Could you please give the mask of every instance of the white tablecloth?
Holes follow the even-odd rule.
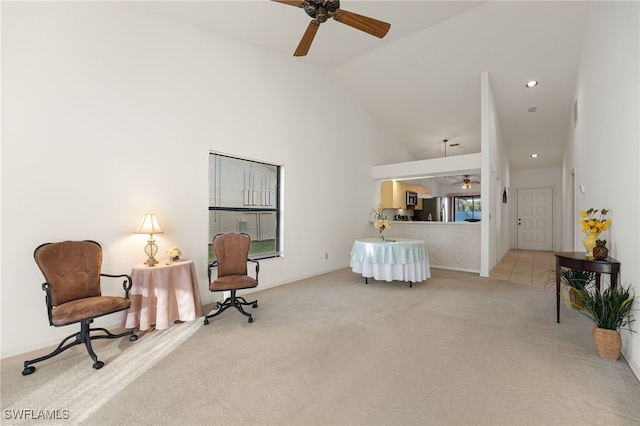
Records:
[[[428,255],[424,241],[418,240],[398,238],[385,241],[381,241],[377,238],[363,238],[355,241],[351,253],[351,260],[350,265],[353,271],[360,274],[366,278],[373,278],[377,280],[391,281],[395,280],[399,281],[420,282],[431,277],[428,259]]]

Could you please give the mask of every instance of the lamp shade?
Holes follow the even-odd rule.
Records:
[[[159,225],[155,214],[145,214],[136,233],[143,234],[160,234],[164,232]]]

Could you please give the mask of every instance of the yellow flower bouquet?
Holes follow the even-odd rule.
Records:
[[[598,210],[591,208],[586,211],[579,211],[582,218],[579,222],[582,226],[582,232],[588,234],[593,234],[598,235],[602,232],[608,229],[612,222],[610,219],[606,219],[606,216],[609,211],[605,209]]]
[[[375,218],[374,225],[379,231],[381,241],[384,241],[384,230],[391,227],[391,222],[386,219],[384,215],[384,210],[380,204],[377,209],[372,209]]]
[[[171,261],[179,261],[182,254],[180,248],[176,247],[172,247],[171,249],[167,251],[167,255],[168,254]]]

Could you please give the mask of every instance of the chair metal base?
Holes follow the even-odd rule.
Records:
[[[252,305],[253,309],[258,307],[257,300],[251,302],[247,302],[244,298],[240,296],[236,296],[236,290],[231,290],[231,296],[226,299],[222,302],[218,302],[216,312],[205,316],[204,321],[205,325],[209,324],[209,319],[219,315],[227,309],[231,307],[234,307],[244,315],[248,317],[248,322],[252,324],[253,320],[252,315],[246,312],[242,307]]]
[[[104,366],[104,362],[98,361],[97,356],[93,350],[91,340],[97,339],[114,338],[118,338],[130,335],[129,340],[133,342],[137,340],[138,336],[134,334],[134,329],[118,334],[114,334],[104,328],[90,328],[89,324],[94,321],[92,319],[81,321],[81,331],[73,334],[63,339],[56,349],[47,355],[31,360],[24,361],[24,369],[21,374],[25,376],[32,374],[37,368],[31,364],[34,364],[49,359],[76,345],[84,343],[90,356],[93,361],[93,369],[99,369]],[[106,334],[96,335],[92,336],[90,332],[100,331]],[[75,340],[67,344],[65,343],[74,337]]]

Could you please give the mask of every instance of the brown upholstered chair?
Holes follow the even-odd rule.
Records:
[[[90,341],[94,339],[123,337],[129,335],[129,341],[136,341],[137,337],[132,329],[120,334],[114,334],[103,328],[89,328],[95,318],[128,309],[131,305],[127,295],[133,284],[130,275],[110,275],[101,273],[102,249],[96,241],[65,241],[63,242],[42,244],[34,250],[34,258],[45,279],[42,288],[46,295],[46,303],[50,325],[56,327],[79,323],[82,330],[65,338],[54,351],[47,355],[24,362],[23,376],[35,372],[36,367],[31,365],[55,356],[73,346],[84,343],[94,363],[92,368],[99,369],[105,364],[98,360]],[[122,286],[125,292],[125,297],[111,296],[101,296],[100,277],[124,278]],[[105,334],[90,335],[94,331],[99,331]],[[66,342],[75,337],[71,343]]]
[[[209,264],[208,273],[210,285],[209,289],[213,292],[222,291],[230,291],[231,295],[222,302],[218,303],[214,308],[215,312],[205,316],[204,325],[209,324],[209,319],[220,314],[230,307],[234,307],[247,317],[249,324],[253,322],[252,315],[244,311],[243,306],[252,305],[253,309],[258,307],[257,300],[248,302],[242,297],[236,295],[237,290],[258,287],[259,262],[248,257],[251,243],[250,235],[244,233],[216,234],[213,239],[213,248],[217,259]],[[255,279],[249,276],[247,272],[247,262],[252,262],[256,264],[255,273]],[[217,278],[211,282],[211,270],[216,266],[218,270]]]

